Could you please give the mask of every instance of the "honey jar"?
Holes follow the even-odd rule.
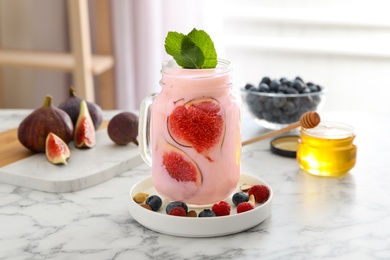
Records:
[[[332,177],[337,177],[342,176],[349,172],[354,167],[356,162],[357,148],[353,143],[355,137],[355,133],[353,127],[342,123],[332,122],[321,122],[319,125],[312,129],[301,128],[297,149],[297,161],[300,167],[307,172],[314,175]]]

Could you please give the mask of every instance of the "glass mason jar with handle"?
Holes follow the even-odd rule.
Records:
[[[219,59],[216,69],[184,69],[178,66],[174,60],[170,60],[163,63],[161,72],[162,76],[160,83],[162,89],[160,93],[147,96],[141,103],[139,133],[141,154],[145,162],[152,166],[153,185],[159,194],[172,201],[182,201],[189,204],[198,205],[211,204],[227,198],[235,189],[240,176],[241,130],[241,121],[240,100],[233,92],[232,69],[229,61]]]

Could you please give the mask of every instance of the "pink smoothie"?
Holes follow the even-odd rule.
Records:
[[[241,132],[241,117],[239,99],[232,94],[232,73],[227,61],[220,60],[221,65],[215,69],[184,69],[174,66],[172,61],[163,65],[161,85],[162,91],[153,102],[151,109],[152,172],[155,189],[163,196],[174,201],[181,201],[191,204],[201,205],[214,203],[225,199],[232,193],[236,186],[240,175]],[[213,106],[213,112],[195,106],[198,105]],[[209,113],[213,113],[213,120],[205,120],[204,117],[209,118]],[[171,127],[175,123],[176,132]],[[182,130],[185,134],[181,135]]]

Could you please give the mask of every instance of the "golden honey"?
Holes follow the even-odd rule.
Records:
[[[300,167],[304,170],[312,174],[322,176],[341,176],[346,174],[355,166],[356,160],[357,148],[353,143],[355,136],[354,130],[351,126],[339,123],[331,122],[322,122],[317,127],[310,129],[301,128],[300,137],[298,140],[297,155],[297,160]]]

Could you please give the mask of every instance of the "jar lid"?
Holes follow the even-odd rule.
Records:
[[[283,156],[292,158],[296,158],[296,154],[298,141],[299,136],[295,135],[287,135],[289,136],[284,136],[278,137],[272,140],[270,144],[271,144],[271,151],[276,154]]]
[[[324,121],[326,122],[321,122],[320,124],[313,128],[301,128],[301,131],[307,135],[309,135],[318,138],[337,139],[341,139],[355,136],[354,129],[353,127],[347,124],[336,122]]]

